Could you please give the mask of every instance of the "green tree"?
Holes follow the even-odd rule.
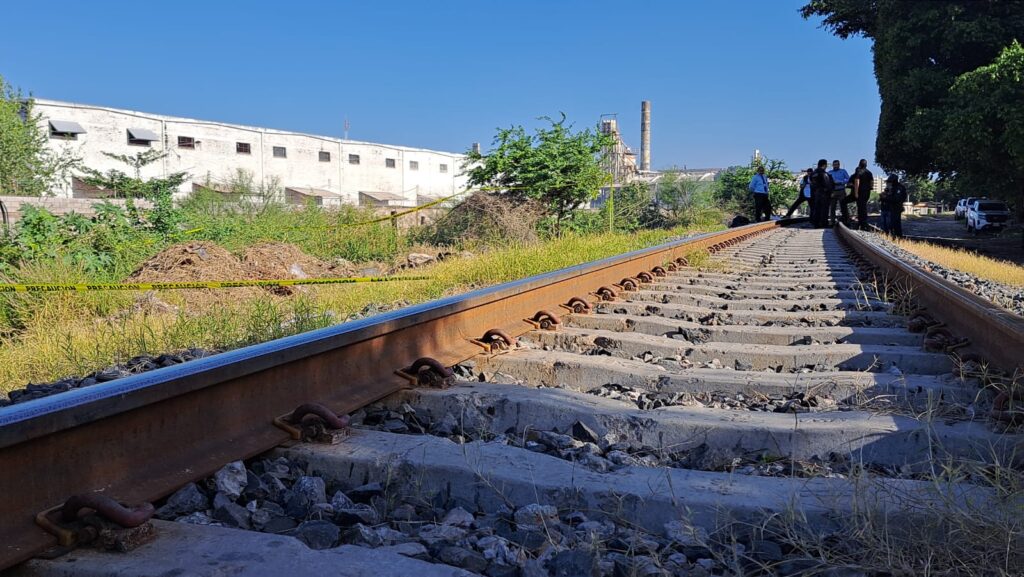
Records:
[[[797,192],[797,182],[783,160],[763,158],[752,162],[746,166],[734,166],[727,169],[718,176],[715,183],[714,196],[719,206],[725,210],[752,216],[754,211],[753,194],[747,189],[759,165],[765,167],[765,173],[769,180],[769,198],[773,212],[778,208],[787,206],[795,199]]]
[[[612,142],[612,137],[597,130],[573,131],[563,114],[559,121],[543,116],[549,126],[538,129],[531,135],[521,126],[500,129],[493,142],[493,149],[484,154],[470,150],[464,165],[468,179],[468,185],[492,188],[499,194],[515,199],[533,199],[541,202],[554,219],[555,233],[560,232],[562,223],[581,204],[596,197],[602,186],[608,183],[610,177],[600,166],[601,159]]]
[[[41,196],[49,193],[52,187],[77,165],[79,159],[69,148],[58,154],[47,148],[47,132],[41,125],[41,117],[33,111],[34,101],[10,85],[0,75],[0,193],[23,196]]]
[[[950,116],[958,113],[950,90],[962,75],[988,65],[1024,31],[1024,2],[1001,0],[811,0],[800,10],[804,18],[823,17],[822,26],[840,37],[863,36],[873,40],[874,67],[882,103],[876,142],[876,162],[888,172],[904,172],[911,176],[926,176],[934,173],[963,176],[967,167],[954,163],[943,147],[947,145],[941,137]],[[982,173],[996,168],[995,158]]]
[[[105,155],[130,166],[135,176],[130,176],[120,170],[112,169],[104,173],[91,168],[83,168],[85,183],[113,192],[115,196],[123,196],[129,199],[136,198],[143,198],[152,202],[154,207],[148,214],[149,219],[155,229],[165,233],[172,231],[180,220],[180,216],[173,203],[173,194],[187,178],[187,174],[183,172],[173,173],[162,178],[142,179],[141,174],[142,168],[163,158],[168,153],[150,149],[131,155],[121,155],[104,152]]]
[[[657,184],[657,201],[664,211],[669,221],[673,223],[679,223],[683,221],[686,214],[693,208],[699,183],[694,180],[685,178],[679,171],[669,170],[662,174]]]
[[[956,169],[958,178],[975,190],[983,191],[989,195],[1008,199],[1016,198],[1018,213],[1024,217],[1024,47],[1014,40],[992,63],[961,75],[951,88],[939,142],[943,162]]]
[[[665,220],[662,216],[654,197],[651,185],[645,182],[634,181],[617,188],[614,193],[615,194],[613,207],[614,213],[613,223],[617,230],[632,231],[644,228],[657,228],[665,225]],[[600,222],[608,223],[609,203],[602,206]]]
[[[908,196],[909,201],[913,203],[928,202],[935,200],[937,186],[937,182],[928,178],[918,177],[911,177],[904,181]]]

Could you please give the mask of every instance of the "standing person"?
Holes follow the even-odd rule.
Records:
[[[861,230],[868,230],[868,215],[867,206],[873,187],[873,173],[868,169],[866,159],[860,159],[858,166],[853,177],[854,185],[852,192],[856,205],[857,212],[858,228]]]
[[[785,218],[791,218],[792,215],[800,205],[806,202],[810,203],[811,195],[811,185],[810,181],[814,171],[814,168],[808,168],[805,173],[800,182],[799,192],[796,199],[789,208]]]
[[[758,166],[756,174],[752,178],[748,186],[748,190],[753,194],[754,200],[754,222],[762,222],[762,213],[765,220],[770,220],[771,216],[771,207],[769,199],[769,182],[765,174],[764,166]]]
[[[811,177],[811,219],[812,225],[816,228],[823,228],[827,226],[828,222],[827,212],[829,207],[829,202],[834,188],[834,184],[832,178],[826,170],[828,165],[827,159],[820,159],[814,172]]]
[[[903,210],[903,204],[906,200],[907,196],[907,192],[905,186],[900,183],[897,175],[893,174],[887,178],[886,185],[880,197],[882,216],[882,231],[897,237],[902,237],[902,227],[901,214]]]
[[[848,208],[844,200],[846,193],[846,188],[851,176],[845,169],[841,168],[841,163],[838,159],[833,161],[832,165],[832,169],[829,173],[833,180],[834,186],[830,199],[828,213],[829,226],[834,226],[836,223],[836,207],[839,206],[842,220],[847,225],[849,220]]]

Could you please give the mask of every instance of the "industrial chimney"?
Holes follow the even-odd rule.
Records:
[[[651,111],[651,102],[646,100],[642,101],[641,112],[641,150],[640,171],[650,171],[651,167],[650,156],[651,152],[650,147],[650,133]]]

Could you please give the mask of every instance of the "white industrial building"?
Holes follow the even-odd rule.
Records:
[[[68,147],[81,159],[82,165],[103,172],[114,168],[130,174],[132,169],[103,153],[133,155],[141,150],[152,149],[168,152],[162,159],[141,169],[142,178],[154,178],[182,171],[190,175],[179,191],[182,196],[200,186],[220,190],[241,169],[252,175],[255,185],[277,183],[281,186],[280,199],[295,203],[314,202],[325,206],[343,203],[383,206],[415,206],[425,200],[452,195],[464,189],[466,180],[461,174],[463,154],[363,142],[263,128],[167,116],[103,107],[37,99],[34,108],[49,135],[49,144],[57,153]],[[69,177],[54,194],[67,197],[96,196],[96,190],[84,185],[78,178]]]

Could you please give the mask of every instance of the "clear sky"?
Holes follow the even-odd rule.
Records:
[[[594,125],[602,113],[617,113],[626,142],[638,152],[640,100],[652,100],[652,166],[718,167],[747,162],[755,147],[799,170],[821,157],[840,158],[849,169],[861,156],[872,160],[879,105],[868,40],[839,40],[797,14],[804,0],[643,0],[632,2],[595,0],[273,1],[88,1],[52,0],[6,3],[0,46],[0,76],[38,97],[337,136],[348,117],[352,139],[462,152],[477,140],[488,146],[497,126],[536,125],[535,117],[565,112],[578,127]]]

